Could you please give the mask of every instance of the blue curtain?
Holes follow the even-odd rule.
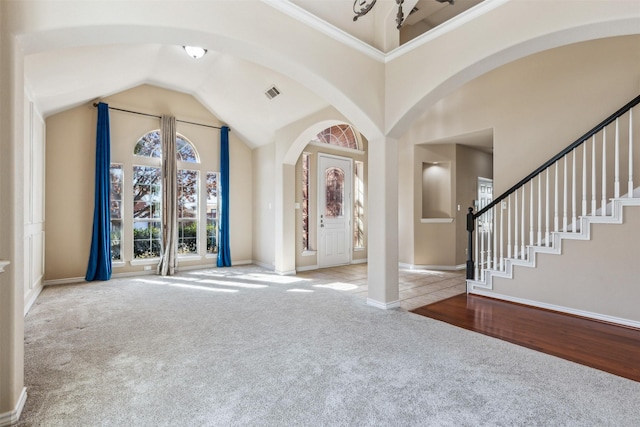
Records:
[[[229,129],[226,125],[221,128],[220,171],[221,197],[221,210],[219,228],[219,248],[217,262],[218,267],[232,266],[230,249],[229,226],[229,135]]]
[[[100,280],[110,280],[112,272],[110,231],[110,130],[108,105],[99,102],[96,138],[95,196],[94,205],[93,232],[88,267],[85,279],[89,281]]]

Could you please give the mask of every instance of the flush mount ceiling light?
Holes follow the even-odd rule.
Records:
[[[357,21],[358,18],[365,15],[372,9],[375,4],[377,0],[354,0],[353,11],[355,14],[353,21]],[[404,0],[396,0],[396,4],[398,5],[398,9],[396,17],[397,29],[401,28],[404,21],[404,15],[402,7]],[[455,0],[434,0],[440,3],[448,3],[453,6]]]
[[[189,46],[183,46],[184,49],[188,55],[195,59],[199,59],[203,57],[206,53],[207,51],[208,50],[201,47]]]

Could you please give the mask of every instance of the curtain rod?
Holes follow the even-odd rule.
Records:
[[[144,116],[157,118],[159,119],[162,117],[157,115],[145,113],[129,110],[108,106],[109,109],[128,113],[140,115]],[[221,127],[210,125],[193,122],[182,120],[176,119],[176,122],[180,122],[182,123],[205,127],[217,129],[221,129]],[[93,102],[93,106],[96,107],[98,106],[98,103]],[[231,130],[229,127],[229,131]]]

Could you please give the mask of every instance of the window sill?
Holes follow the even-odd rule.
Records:
[[[317,253],[317,251],[310,251],[306,250],[308,251],[303,251],[301,254],[301,256],[315,256]]]
[[[112,261],[112,267],[115,268],[119,268],[127,266],[125,261]]]
[[[202,260],[202,256],[196,254],[192,254],[190,255],[178,255],[178,262],[197,261]]]
[[[137,266],[150,265],[157,264],[160,262],[160,258],[148,258],[146,259],[138,259],[129,261],[131,266]]]
[[[454,220],[454,218],[423,218],[419,221],[422,223],[452,223]]]
[[[217,253],[212,253],[214,254],[208,253],[205,256],[206,259],[217,259],[218,255]]]

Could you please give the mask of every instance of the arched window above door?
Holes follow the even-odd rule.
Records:
[[[358,150],[360,149],[354,129],[350,125],[344,124],[332,126],[318,133],[314,142],[318,142],[336,146]]]

